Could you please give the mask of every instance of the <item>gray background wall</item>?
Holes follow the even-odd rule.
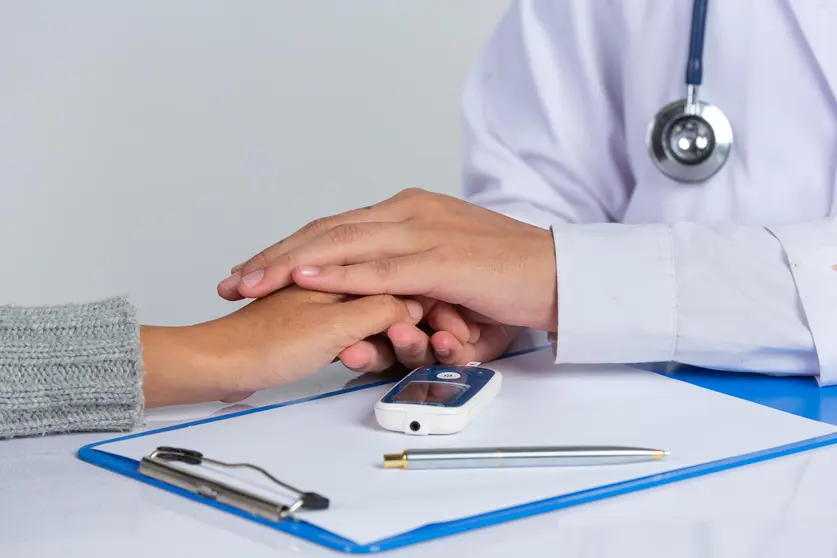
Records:
[[[0,9],[0,303],[42,304],[83,301],[123,293],[131,295],[145,323],[178,324],[213,318],[234,308],[215,295],[215,285],[233,264],[316,217],[376,202],[410,185],[459,194],[459,96],[465,75],[509,0],[281,0],[73,1],[3,0]]]

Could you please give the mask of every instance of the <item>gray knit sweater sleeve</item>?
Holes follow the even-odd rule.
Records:
[[[122,296],[91,303],[38,307],[0,306],[0,438],[79,431],[123,431],[141,425],[144,399],[141,388],[143,372],[138,324],[134,307]]]

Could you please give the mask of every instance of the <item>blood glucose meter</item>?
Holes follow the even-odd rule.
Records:
[[[374,405],[375,420],[385,429],[413,435],[452,434],[464,429],[494,398],[499,393],[502,378],[499,372],[480,366],[433,365],[415,369],[403,379]]]

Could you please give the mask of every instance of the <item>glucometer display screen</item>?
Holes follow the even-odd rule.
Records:
[[[469,389],[469,385],[447,382],[419,381],[413,381],[406,385],[393,399],[394,402],[405,403],[425,403],[441,405],[452,405]]]

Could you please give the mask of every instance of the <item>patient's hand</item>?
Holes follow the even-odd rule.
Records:
[[[417,297],[423,308],[424,319],[421,324],[406,322],[394,324],[382,335],[363,340],[341,352],[339,357],[345,366],[358,372],[373,372],[387,369],[397,361],[409,369],[438,363],[451,364],[463,364],[474,361],[485,362],[498,358],[508,347],[519,333],[519,328],[499,324],[467,309],[424,297]]]
[[[255,301],[223,318],[194,326],[179,328],[144,327],[141,331],[144,363],[147,371],[143,386],[147,407],[214,400],[237,401],[256,391],[295,381],[312,374],[329,364],[343,351],[367,338],[386,331],[395,324],[413,325],[421,320],[421,306],[415,301],[403,300],[387,295],[359,297],[311,292],[292,286]]]

